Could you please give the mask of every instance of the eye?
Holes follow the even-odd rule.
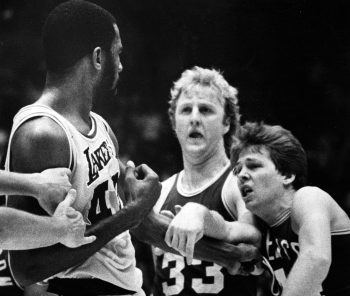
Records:
[[[180,109],[180,113],[184,114],[188,114],[192,112],[192,111],[191,107],[187,106],[185,106]]]
[[[209,114],[213,112],[211,108],[204,106],[203,106],[199,108],[200,113],[205,114]]]
[[[261,165],[257,163],[247,163],[247,165],[246,165],[248,169],[253,170],[257,169],[257,168],[261,167]]]
[[[242,165],[240,164],[238,164],[234,166],[233,171],[233,175],[238,175],[242,169]]]

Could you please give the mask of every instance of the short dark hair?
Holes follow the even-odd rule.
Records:
[[[286,176],[295,175],[295,179],[292,185],[293,185],[294,189],[298,189],[306,185],[307,177],[307,160],[305,151],[300,143],[291,132],[278,125],[268,125],[261,122],[248,122],[242,125],[238,134],[238,139],[236,143],[232,145],[231,154],[231,164],[234,166],[238,159],[240,154],[244,150],[251,150],[255,152],[260,152],[263,147],[269,152],[271,159],[280,173]]]
[[[115,18],[107,11],[101,7],[88,1],[74,0],[62,3],[52,10],[47,18],[43,29],[42,36],[46,62],[48,72],[59,73],[74,65],[76,62],[99,46],[104,50],[110,50],[113,41],[115,37],[115,31],[113,26],[116,22]]]

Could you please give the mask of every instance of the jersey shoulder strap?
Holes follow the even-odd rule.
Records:
[[[160,196],[158,200],[153,209],[156,213],[159,213],[167,197],[175,183],[176,177],[179,174],[174,174],[174,175],[162,182],[162,187]]]
[[[32,118],[39,117],[44,117],[42,116],[48,117],[54,121],[62,128],[66,135],[69,145],[70,155],[69,168],[72,170],[74,166],[74,147],[73,138],[68,126],[69,126],[69,122],[61,115],[48,106],[43,105],[35,103],[24,107],[14,116],[13,123],[9,139],[9,143],[7,149],[7,153],[5,165],[5,169],[8,170],[10,169],[10,159],[11,143],[14,135],[17,130],[23,123]]]

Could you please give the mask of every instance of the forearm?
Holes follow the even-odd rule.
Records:
[[[10,208],[0,207],[0,249],[17,250],[36,248],[44,247],[58,243],[61,237],[65,234],[62,225],[58,224],[50,217],[34,215],[26,212]]]
[[[220,240],[235,244],[240,243],[244,243],[253,244],[259,247],[261,239],[261,234],[259,230],[255,227],[247,223],[236,221],[231,222],[225,221],[223,217],[219,213],[215,211],[209,211],[205,214],[204,231],[204,235]]]
[[[318,255],[316,250],[311,250],[299,254],[298,258],[293,267],[288,277],[284,286],[282,296],[294,296],[301,295],[310,296],[319,295],[322,290],[321,286],[328,273],[330,265],[329,261],[324,259]]]
[[[86,232],[86,236],[94,235],[98,238],[92,243],[77,248],[71,249],[59,244],[50,247],[21,251],[11,251],[11,266],[16,280],[22,285],[26,286],[45,279],[64,270],[81,263],[91,256],[116,236],[136,225],[144,218],[151,209],[152,205],[150,207],[138,206],[133,202],[119,211],[114,215],[103,220],[97,224],[89,228]]]
[[[214,262],[222,266],[230,266],[231,262],[242,261],[249,261],[260,258],[259,250],[253,246],[244,244],[238,245],[234,245],[206,237],[205,237],[197,242],[194,253],[194,258],[202,260]],[[132,232],[136,237],[142,241],[160,248],[168,252],[179,254],[178,252],[168,246],[164,241],[165,234],[171,219],[151,211],[151,212],[138,227],[133,229]]]
[[[0,195],[24,195],[35,196],[35,174],[23,174],[11,172],[0,170]]]

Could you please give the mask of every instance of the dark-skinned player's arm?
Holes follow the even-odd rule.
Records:
[[[238,259],[242,262],[249,261],[260,258],[260,254],[257,248],[249,244],[239,244],[235,245],[207,237],[205,237],[199,241],[195,247],[194,258],[214,262],[220,265],[229,267],[235,266]],[[171,221],[171,219],[152,210],[147,217],[140,225],[130,230],[133,235],[141,241],[157,247],[165,251],[174,253],[179,255],[178,251],[168,246],[165,241],[165,236]],[[112,132],[109,133],[116,147],[118,146],[117,140]],[[125,165],[120,161],[121,175],[123,176]],[[122,182],[121,186],[125,186]]]
[[[199,240],[195,246],[193,257],[200,260],[210,261],[226,267],[230,268],[236,265],[237,261],[242,262],[248,262],[255,259],[260,259],[261,255],[257,247],[250,244],[241,243],[236,245],[204,236],[203,238]],[[139,240],[157,247],[167,252],[170,252],[175,254],[179,254],[179,252],[169,246],[164,240],[171,220],[172,219],[154,211],[151,211],[141,224],[131,230],[132,234],[136,236]]]
[[[70,249],[59,244],[49,247],[31,250],[10,252],[11,260],[11,267],[14,276],[18,283],[25,286],[41,281],[60,272],[83,262],[116,236],[141,222],[151,209],[159,196],[161,187],[157,175],[145,164],[134,169],[127,166],[126,173],[126,183],[130,189],[125,194],[128,200],[126,206],[115,214],[90,227],[86,232],[86,236],[94,235],[98,238],[92,243],[75,249]],[[11,144],[11,171],[29,173],[38,172],[51,167],[69,167],[69,145],[66,136],[61,127],[49,118],[43,117],[27,121],[16,131]],[[34,198],[15,196],[9,198],[8,205],[12,207],[36,214],[45,215],[46,213]],[[142,176],[142,179],[135,179],[135,170],[137,175]]]

